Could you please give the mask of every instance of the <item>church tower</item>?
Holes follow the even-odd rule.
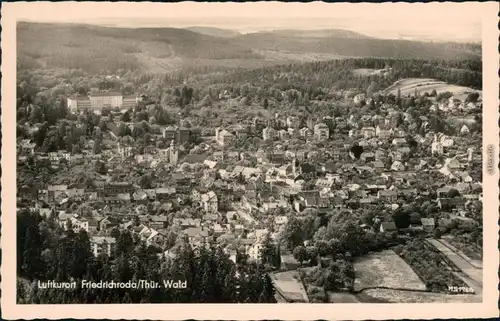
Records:
[[[468,148],[467,151],[467,158],[468,162],[472,162],[473,160],[473,156],[474,148],[470,147],[472,148]]]
[[[434,140],[432,143],[431,147],[432,151],[432,155],[442,155],[443,153],[443,144],[439,141],[438,140],[436,133],[434,136]]]
[[[292,173],[293,177],[300,175],[300,168],[299,163],[297,159],[296,152],[292,159]]]
[[[174,140],[172,140],[170,145],[169,152],[169,160],[171,164],[176,165],[178,161],[178,150],[176,146],[175,145]]]

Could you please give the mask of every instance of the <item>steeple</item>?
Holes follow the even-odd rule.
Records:
[[[178,160],[178,151],[174,141],[175,140],[171,140],[169,151],[169,160],[171,164],[177,164]]]

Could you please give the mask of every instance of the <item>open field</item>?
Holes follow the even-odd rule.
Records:
[[[455,85],[448,84],[444,82],[429,78],[408,78],[397,81],[392,85],[383,91],[386,93],[390,93],[396,95],[399,88],[402,96],[413,95],[415,91],[415,89],[422,94],[426,92],[430,93],[435,89],[437,93],[444,92],[449,92],[453,93],[455,97],[463,100],[468,94],[473,92],[477,92],[482,95],[481,91],[476,90],[466,87]]]
[[[354,290],[357,291],[368,288],[380,287],[400,289],[416,290],[423,291],[427,289],[425,285],[407,263],[391,250],[388,250],[368,255],[357,260],[354,264],[355,275]]]
[[[380,75],[383,71],[383,69],[377,69],[363,68],[359,68],[352,71],[354,75],[363,76],[367,76]]]
[[[482,297],[478,295],[459,294],[451,295],[427,292],[417,292],[388,289],[368,289],[362,292],[363,294],[377,300],[381,300],[392,303],[475,303],[482,302]]]
[[[278,63],[288,63],[296,61],[305,62],[318,61],[322,61],[338,59],[347,58],[343,56],[335,54],[325,53],[306,52],[302,53],[298,53],[281,50],[257,50],[257,49],[253,51],[264,57],[266,61]]]
[[[297,271],[286,271],[288,272],[283,272],[271,274],[270,276],[274,286],[275,286],[277,292],[278,292],[290,302],[308,302],[308,297],[305,289],[303,284]]]

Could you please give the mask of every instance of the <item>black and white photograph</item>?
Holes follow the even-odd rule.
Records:
[[[14,217],[15,252],[15,305],[77,304],[224,303],[300,304],[391,303],[483,303],[483,278],[483,202],[484,123],[483,60],[484,7],[458,4],[420,4],[418,16],[411,5],[381,4],[191,3],[165,4],[141,3],[141,10],[120,11],[121,3],[94,3],[94,10],[78,10],[80,3],[52,3],[62,8],[49,14],[27,14],[15,21],[15,110],[14,117],[15,137],[2,136],[15,142],[15,209],[2,214]],[[498,133],[498,106],[491,106],[493,125]],[[496,224],[499,209],[494,207],[488,222]]]

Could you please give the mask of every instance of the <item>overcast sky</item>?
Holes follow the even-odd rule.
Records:
[[[225,28],[246,32],[279,29],[308,29],[341,28],[360,32],[370,36],[385,38],[404,38],[432,40],[481,41],[481,18],[485,8],[481,4],[465,3],[444,3],[410,4],[406,3],[350,4],[341,3],[331,4],[318,2],[312,3],[282,3],[278,2],[256,3],[197,3],[193,2],[171,3],[133,3],[129,2],[117,3],[84,3],[68,2],[58,3],[45,2],[41,3],[13,3],[9,5],[26,6],[16,13],[20,20],[47,22],[71,22],[100,24],[127,27],[168,27],[207,26]]]

